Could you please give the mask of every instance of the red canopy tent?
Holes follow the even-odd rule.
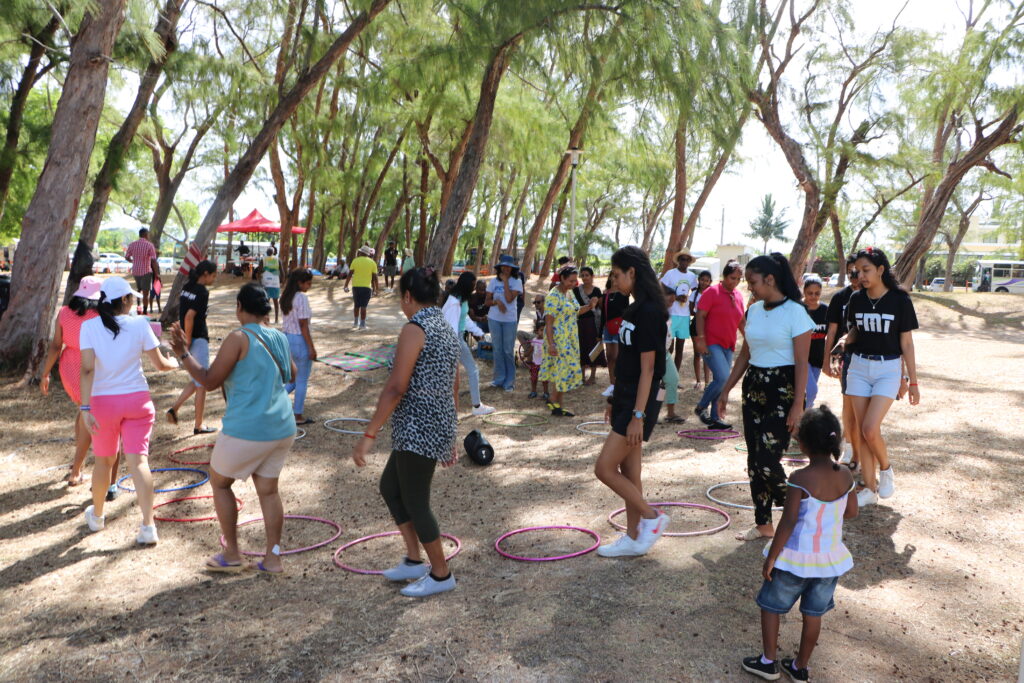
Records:
[[[263,216],[259,211],[254,209],[250,214],[238,220],[222,225],[217,228],[217,233],[281,233],[281,225],[272,221]],[[299,226],[292,226],[292,234],[305,234],[306,228]]]

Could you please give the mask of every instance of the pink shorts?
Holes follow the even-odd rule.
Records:
[[[155,420],[155,408],[147,391],[128,394],[96,396],[91,397],[91,411],[98,424],[98,431],[92,435],[93,452],[96,457],[114,457],[123,441],[123,453],[148,456],[149,440]]]

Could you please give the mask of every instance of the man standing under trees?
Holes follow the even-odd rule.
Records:
[[[390,240],[384,254],[384,269],[385,285],[389,290],[393,289],[395,278],[398,273],[398,252],[395,240]]]
[[[137,290],[143,295],[143,315],[149,314],[150,296],[154,278],[158,277],[159,271],[157,251],[148,238],[149,232],[147,228],[140,228],[139,233],[139,239],[131,243],[126,250],[125,257],[132,265],[131,272],[134,278]]]

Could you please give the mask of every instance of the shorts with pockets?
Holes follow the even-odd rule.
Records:
[[[371,297],[371,288],[367,287],[353,287],[352,290],[353,299],[355,308],[365,308],[367,307]]]
[[[800,612],[806,616],[820,617],[835,607],[833,597],[838,577],[825,577],[803,578],[784,570],[773,568],[771,581],[764,581],[755,601],[762,610],[776,614],[787,614],[799,598],[800,602]]]
[[[92,396],[91,401],[91,411],[98,424],[98,430],[92,435],[92,447],[95,457],[115,457],[122,446],[124,454],[148,455],[149,442],[155,419],[155,408],[148,391],[140,391],[127,394]]]
[[[870,360],[854,352],[849,364],[846,385],[846,395],[861,397],[883,396],[895,400],[897,397],[901,382],[902,362],[901,357],[888,360]]]
[[[246,479],[254,474],[267,478],[278,478],[282,470],[294,440],[294,435],[281,439],[269,441],[255,441],[236,438],[221,432],[218,436],[212,453],[210,467],[220,475],[234,479]]]
[[[612,398],[612,413],[610,423],[612,431],[622,436],[627,436],[627,429],[632,419],[635,408],[636,394],[632,393],[620,392],[617,384],[616,390]],[[649,441],[658,419],[662,402],[657,398],[661,392],[656,383],[652,389],[650,397],[644,410],[645,416],[643,423],[643,441]]]
[[[690,316],[685,316],[671,315],[671,336],[676,339],[681,339],[685,340],[690,338]]]
[[[141,293],[148,295],[152,289],[153,279],[153,273],[149,273],[139,276],[134,276],[134,281],[135,281],[137,290]]]
[[[602,330],[602,340],[604,344],[619,344],[620,342],[619,334],[617,333],[613,334],[608,331],[606,327]]]
[[[189,348],[190,355],[200,364],[203,369],[209,369],[209,340],[204,338],[193,338]],[[203,388],[203,384],[197,381],[193,380],[193,384],[198,388]]]

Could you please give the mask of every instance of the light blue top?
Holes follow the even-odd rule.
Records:
[[[853,487],[835,501],[822,501],[814,497],[804,488],[789,482],[788,486],[801,490],[806,496],[801,499],[797,522],[783,549],[776,560],[775,567],[803,578],[826,578],[840,576],[853,568],[852,556],[842,540],[843,520],[847,499]],[[766,557],[769,550],[767,546],[763,553]]]
[[[744,336],[750,352],[750,364],[755,367],[766,368],[795,365],[793,343],[793,337],[815,330],[815,324],[801,304],[792,300],[788,300],[770,310],[765,309],[763,300],[756,302],[749,307],[746,317]]]
[[[246,356],[237,363],[224,383],[228,406],[222,421],[222,431],[230,437],[252,441],[274,441],[292,436],[297,432],[291,402],[285,389],[279,366],[283,368],[286,379],[291,380],[291,360],[287,338],[279,331],[256,324],[247,324],[241,328],[250,341]],[[259,336],[267,345],[273,354],[273,359],[264,346],[253,336]]]
[[[495,302],[501,301],[505,305],[506,309],[503,314],[497,305],[490,307],[488,314],[488,318],[496,322],[510,322],[514,323],[518,321],[517,301],[514,297],[511,302],[505,302],[505,286],[499,278],[496,277],[488,282],[486,291],[492,293]],[[508,283],[512,291],[522,293],[524,288],[518,277],[510,277]]]

